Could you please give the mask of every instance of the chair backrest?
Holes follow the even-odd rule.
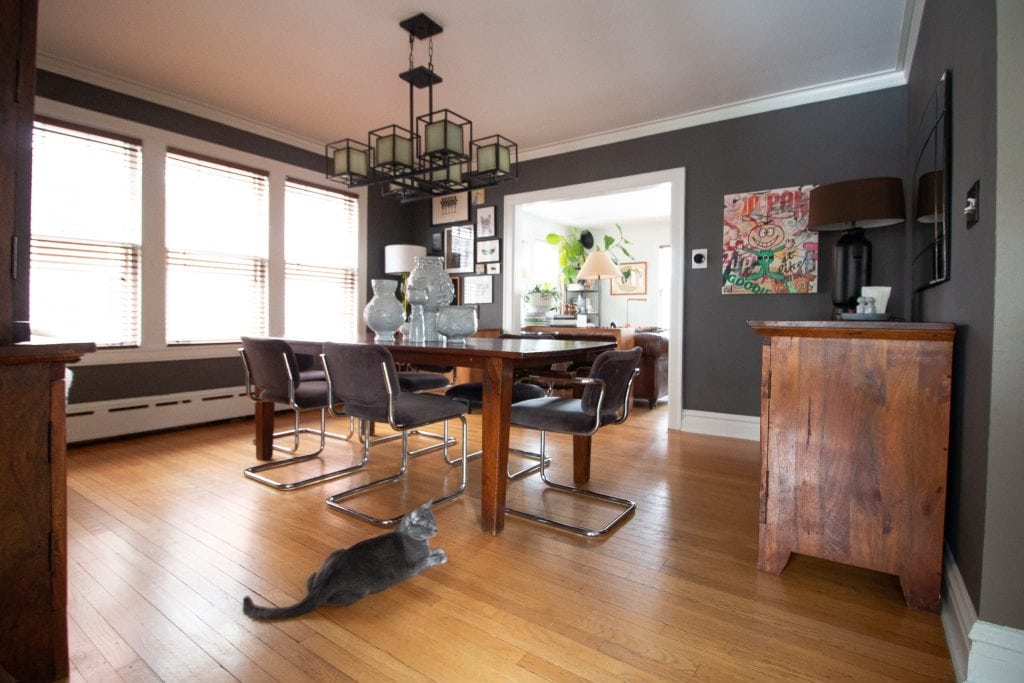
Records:
[[[602,380],[605,384],[604,398],[601,407],[602,417],[606,416],[628,410],[627,401],[628,392],[643,351],[638,347],[627,350],[610,350],[602,353],[594,360],[589,377]],[[585,388],[581,402],[581,408],[588,416],[596,413],[601,390],[599,385],[591,384]]]
[[[385,347],[374,344],[353,344],[326,342],[323,348],[323,362],[331,385],[333,401],[345,404],[346,413],[358,417],[372,417],[361,413],[371,411],[375,417],[383,409],[385,416],[389,405],[389,387],[391,396],[397,396],[400,390],[395,364],[392,355]]]
[[[298,386],[300,374],[295,355],[291,347],[285,340],[277,338],[249,337],[241,337],[245,361],[254,383],[260,390],[260,395],[266,400],[273,400],[277,402],[288,402],[290,390]]]

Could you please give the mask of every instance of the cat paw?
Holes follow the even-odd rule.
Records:
[[[436,549],[431,551],[428,558],[431,565],[437,565],[446,563],[448,559],[446,554],[444,550],[440,549]]]

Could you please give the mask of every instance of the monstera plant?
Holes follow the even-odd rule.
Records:
[[[546,237],[547,242],[558,247],[561,284],[563,288],[570,284],[576,283],[578,274],[588,254],[595,246],[594,237],[590,230],[573,227],[569,227],[566,233],[549,233]],[[617,264],[622,257],[632,260],[633,258],[627,248],[631,242],[625,238],[621,227],[617,223],[618,238],[607,234],[603,236],[603,250],[608,252],[613,261]],[[624,277],[628,277],[629,272],[624,270]]]

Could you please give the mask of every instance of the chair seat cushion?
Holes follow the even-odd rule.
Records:
[[[466,406],[462,403],[442,396],[401,392],[395,398],[394,418],[396,427],[403,429],[410,429],[456,417],[467,412]],[[345,413],[358,419],[365,419],[377,422],[388,423],[387,406],[365,406],[349,402],[345,404]]]
[[[403,391],[409,392],[426,391],[442,388],[451,384],[446,376],[434,373],[408,371],[397,373],[399,385]]]
[[[300,380],[302,383],[319,381],[323,382],[326,381],[326,373],[321,369],[310,369],[308,370],[300,370]]]
[[[300,408],[317,408],[326,406],[328,394],[326,381],[303,381],[295,391],[295,404]],[[268,390],[261,390],[258,397],[262,401],[272,401],[276,403],[289,404],[289,398],[287,393],[282,394]]]
[[[538,430],[564,433],[587,433],[594,429],[595,417],[582,412],[580,399],[551,396],[524,401],[511,406],[511,424]]]
[[[447,397],[463,402],[472,407],[482,407],[483,387],[482,382],[468,382],[451,387],[446,393]],[[540,387],[532,384],[522,383],[513,384],[512,393],[512,404],[532,399],[544,397],[545,391]]]

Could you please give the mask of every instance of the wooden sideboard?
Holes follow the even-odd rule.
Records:
[[[577,336],[613,337],[617,343],[617,348],[621,350],[628,350],[634,346],[635,329],[630,327],[623,328],[617,327],[585,327],[565,326],[529,325],[522,328],[523,332],[557,334]]]
[[[793,322],[749,321],[750,327],[763,337],[761,391],[761,462],[758,569],[778,575],[785,567],[791,553],[800,553],[898,575],[907,604],[920,610],[938,611],[940,602],[954,324],[945,323]]]
[[[76,361],[85,353],[96,349],[90,344],[32,344],[0,345],[0,429],[5,443],[2,454],[4,475],[0,480],[0,603],[0,667],[17,680],[56,680],[68,676],[67,624],[66,619],[67,582],[66,493],[65,363]]]

